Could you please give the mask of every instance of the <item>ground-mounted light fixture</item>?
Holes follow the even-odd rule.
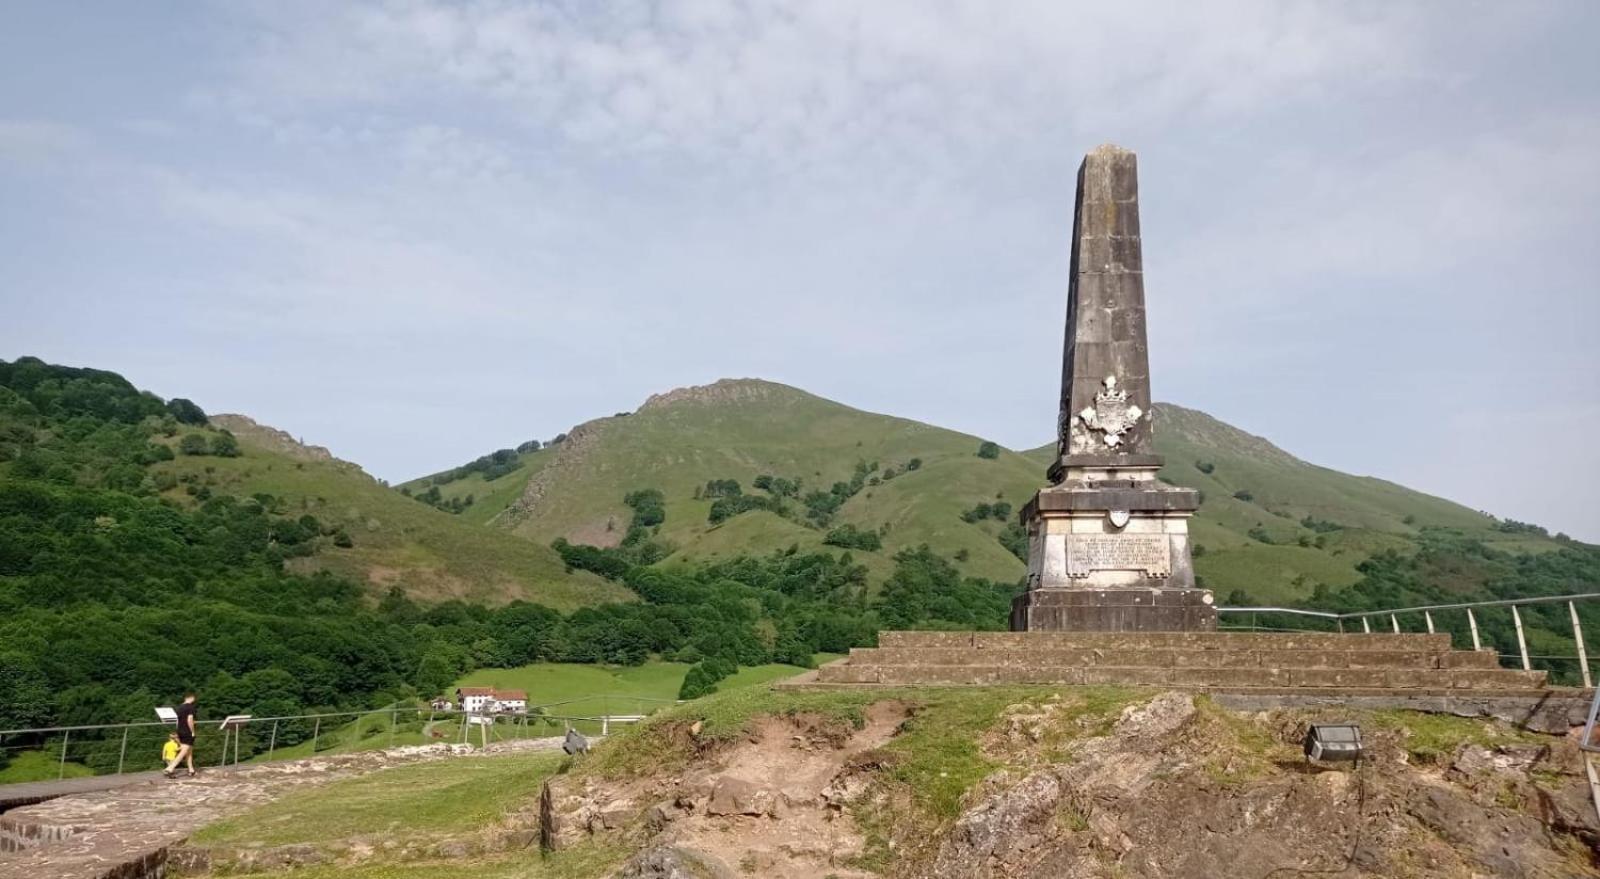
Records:
[[[1359,762],[1363,753],[1363,748],[1359,726],[1353,724],[1313,724],[1304,738],[1304,754],[1308,760],[1328,762]]]

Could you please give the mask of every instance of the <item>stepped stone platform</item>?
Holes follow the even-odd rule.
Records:
[[[1247,708],[1294,704],[1346,704],[1363,707],[1396,707],[1476,716],[1491,715],[1549,731],[1561,731],[1584,720],[1590,691],[1548,686],[1546,672],[1501,668],[1493,651],[1453,650],[1449,634],[1228,633],[1224,632],[1111,633],[1033,631],[1029,632],[882,632],[877,648],[854,648],[848,657],[821,667],[813,678],[794,682],[800,686],[964,686],[1014,684],[1123,685],[1209,692],[1226,704]]]
[[[878,648],[854,648],[847,660],[822,668],[818,683],[925,684],[1059,683],[1064,684],[1114,684],[1187,687],[1411,688],[1527,690],[1545,687],[1545,673],[1499,668],[1494,652],[1453,650],[1447,634],[1347,634],[990,632],[883,632]]]

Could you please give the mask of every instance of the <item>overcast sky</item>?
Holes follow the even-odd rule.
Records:
[[[1031,447],[1053,438],[1075,173],[1084,152],[1108,140],[1139,152],[1155,397],[1202,409],[1321,465],[1387,478],[1497,513],[1600,541],[1600,290],[1600,3],[1274,3],[854,2],[600,4],[276,3],[8,3],[0,40],[0,354],[112,369],[164,396],[190,396],[210,412],[243,411],[398,481],[638,404],[651,393],[736,375],[773,378],[840,401]]]

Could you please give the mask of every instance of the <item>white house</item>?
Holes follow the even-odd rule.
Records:
[[[497,711],[504,713],[524,714],[527,710],[527,695],[525,691],[519,690],[496,690],[493,695]]]
[[[456,699],[459,710],[474,714],[505,713],[527,713],[527,693],[521,690],[500,690],[484,687],[463,687],[456,690]]]
[[[456,699],[459,710],[470,713],[486,713],[492,711],[495,698],[493,689],[485,687],[465,687],[456,689]]]

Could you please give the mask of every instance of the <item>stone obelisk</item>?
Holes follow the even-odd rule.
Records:
[[[1086,156],[1078,175],[1056,462],[1047,471],[1051,486],[1040,490],[1020,514],[1029,534],[1028,591],[1013,601],[1011,628],[1020,631],[1182,631],[1215,629],[1216,615],[1211,593],[1195,586],[1186,524],[1198,505],[1197,491],[1160,484],[1155,477],[1163,461],[1153,448],[1136,158],[1131,151],[1105,144]]]

